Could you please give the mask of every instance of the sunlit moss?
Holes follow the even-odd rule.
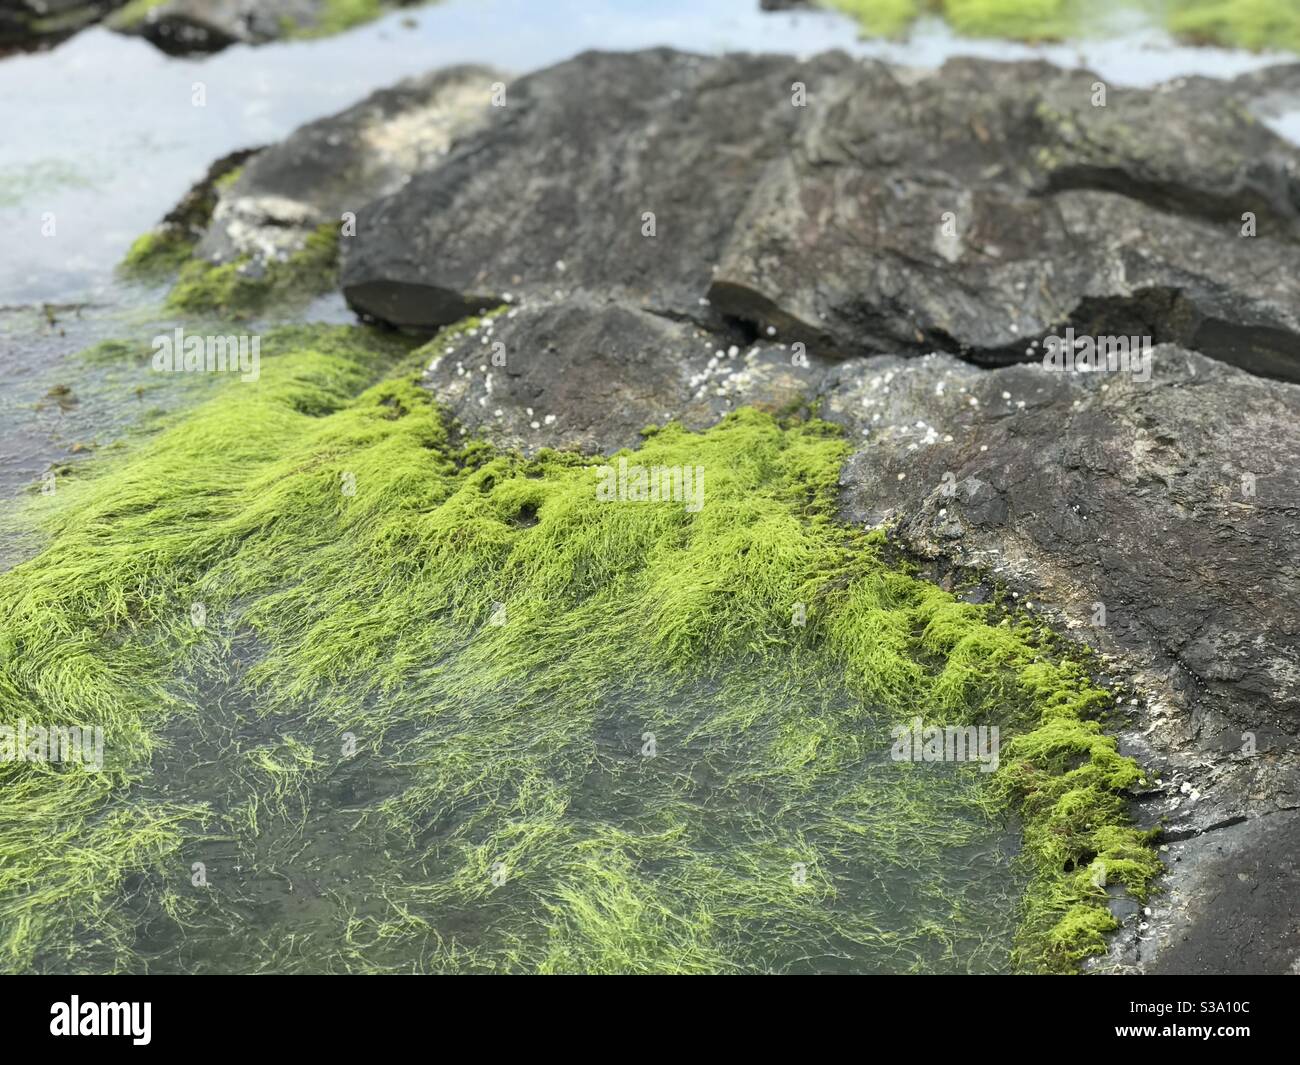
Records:
[[[1092,0],[822,0],[823,5],[857,17],[865,33],[872,36],[899,36],[923,15],[940,15],[960,34],[976,37],[1002,37],[1027,41],[1062,40],[1100,32],[1106,14],[1130,10],[1142,11],[1186,41],[1255,50],[1276,49],[1300,51],[1300,6],[1275,0],[1112,0],[1100,4]]]
[[[1300,52],[1300,5],[1274,0],[1167,0],[1164,8],[1170,30],[1191,41],[1235,46],[1254,50],[1279,49]]]
[[[205,402],[112,460],[89,464],[29,510],[48,538],[43,552],[0,577],[0,721],[25,715],[106,727],[111,758],[104,774],[0,765],[0,917],[9,967],[148,968],[129,933],[134,921],[172,930],[151,956],[211,970],[657,972],[1005,969],[1011,936],[997,895],[1029,883],[1015,959],[1021,967],[1067,970],[1099,947],[1109,915],[1089,870],[1099,857],[1138,896],[1159,867],[1146,840],[1129,826],[1123,795],[1139,773],[1092,720],[1110,700],[1032,624],[963,601],[909,574],[882,534],[845,528],[833,515],[846,442],[829,424],[739,410],[705,433],[659,426],[629,458],[645,465],[704,467],[705,507],[601,503],[591,458],[548,450],[529,460],[459,436],[417,378],[445,337],[420,350],[368,330],[296,328],[267,338],[258,382],[223,382]],[[997,724],[1010,738],[998,772],[890,761],[890,725],[919,715],[932,722]],[[238,868],[260,870],[263,899],[278,886],[295,901],[260,929],[243,918]],[[1013,808],[1024,817],[1024,850],[1016,880],[995,845],[997,823]],[[969,847],[973,887],[940,875],[946,853]],[[195,859],[215,869],[202,894],[186,878]],[[86,923],[106,930],[92,950],[84,945]]]
[[[133,242],[122,262],[122,269],[135,277],[148,277],[152,275],[164,275],[180,270],[183,265],[190,260],[196,241],[193,236],[183,234],[177,229],[158,229],[144,233]]]
[[[234,317],[248,317],[262,310],[272,301],[308,297],[328,290],[336,275],[339,237],[336,226],[326,223],[310,233],[301,249],[285,260],[255,264],[246,257],[228,263],[216,264],[197,257],[185,262],[167,300],[168,308],[178,311],[219,314]]]

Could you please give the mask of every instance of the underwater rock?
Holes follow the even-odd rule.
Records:
[[[953,60],[934,72],[918,72],[829,52],[806,60],[769,56],[700,57],[658,50],[632,54],[589,53],[512,83],[485,127],[395,194],[367,208],[344,252],[343,291],[357,311],[401,327],[429,330],[450,322],[464,304],[494,303],[505,293],[545,293],[556,287],[556,262],[565,263],[564,284],[692,321],[733,318],[830,356],[948,350],[989,365],[1023,361],[1030,342],[1065,328],[1177,343],[1269,376],[1300,380],[1300,152],[1245,111],[1248,94],[1221,83],[1215,101],[1205,80],[1144,90],[1109,88],[1101,106],[1097,76],[1044,64]]]

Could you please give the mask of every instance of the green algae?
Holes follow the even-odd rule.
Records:
[[[201,258],[191,258],[183,263],[176,281],[167,298],[167,308],[173,311],[217,314],[241,319],[253,316],[274,302],[303,300],[329,290],[336,278],[339,234],[334,224],[326,223],[313,230],[307,237],[302,248],[285,259],[256,263],[247,255],[228,263],[216,264]]]
[[[125,31],[135,29],[146,21],[151,11],[161,6],[167,0],[129,0],[126,4],[110,14],[105,19],[105,24],[114,30]]]
[[[548,450],[529,460],[460,436],[418,381],[418,368],[446,337],[420,351],[371,331],[296,327],[267,337],[259,382],[229,381],[112,460],[82,466],[53,497],[33,498],[46,549],[0,577],[0,717],[105,726],[110,757],[103,773],[28,764],[0,764],[0,924],[6,968],[562,972],[907,971],[1005,968],[1010,934],[993,899],[1014,884],[1027,886],[1013,960],[1019,968],[1070,971],[1113,927],[1095,865],[1141,898],[1159,867],[1146,837],[1129,825],[1123,795],[1139,774],[1095,721],[1111,700],[1032,623],[961,601],[908,573],[880,533],[861,533],[834,520],[837,479],[848,445],[831,425],[742,409],[704,434],[660,426],[629,456],[646,465],[703,465],[708,479],[705,507],[598,503],[590,458]],[[889,727],[916,715],[937,723],[995,723],[1011,736],[998,773],[889,761]],[[1017,881],[995,828],[1013,810],[1024,820]],[[951,852],[968,853],[974,886],[935,875]],[[190,879],[196,861],[212,874],[202,888]]]
[[[158,281],[178,271],[193,258],[195,249],[204,231],[210,222],[222,191],[231,187],[243,171],[243,162],[253,152],[239,151],[219,159],[211,166],[207,175],[189,191],[161,223],[135,240],[118,266],[122,275],[132,280]]]
[[[906,32],[915,20],[925,15],[941,16],[959,33],[974,37],[999,37],[1030,41],[1061,41],[1101,32],[1106,15],[1127,9],[1143,11],[1170,30],[1176,37],[1194,43],[1246,48],[1251,50],[1282,49],[1300,52],[1300,7],[1275,0],[1119,0],[1106,4],[1076,0],[822,0],[826,6],[856,17],[866,35],[896,37]]]
[[[1256,51],[1269,49],[1286,50],[1300,53],[1300,5],[1269,0],[1169,0],[1165,7],[1168,26],[1176,35],[1196,43],[1211,43],[1244,48]]]
[[[173,273],[181,269],[190,259],[197,241],[194,236],[171,228],[161,228],[146,232],[136,239],[129,248],[122,262],[122,270],[130,276],[145,278]]]

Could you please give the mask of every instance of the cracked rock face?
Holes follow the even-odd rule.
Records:
[[[422,175],[403,191],[373,205],[358,219],[358,235],[345,246],[343,287],[355,309],[401,327],[432,328],[455,320],[464,305],[496,304],[507,294],[545,295],[558,287],[581,288],[669,317],[712,319],[704,301],[716,262],[755,180],[786,149],[799,123],[799,112],[789,105],[790,85],[800,66],[788,57],[731,56],[716,60],[665,50],[628,54],[594,53],[511,83],[480,134],[461,143],[442,165]],[[842,55],[822,59],[827,66],[848,66]]]
[[[956,60],[929,74],[827,52],[804,61],[770,55],[705,58],[661,50],[630,54],[591,53],[509,84],[504,104],[441,163],[365,211],[344,255],[343,291],[357,311],[398,326],[430,330],[506,294],[548,294],[562,265],[566,284],[670,317],[744,322],[828,356],[946,350],[992,365],[1035,357],[1035,342],[1072,326],[1078,333],[1150,336],[1154,343],[1177,343],[1268,376],[1300,380],[1300,153],[1250,114],[1247,104],[1265,90],[1258,80],[1240,89],[1202,79],[1146,90],[1110,89],[1099,107],[1096,76],[1040,64]]]

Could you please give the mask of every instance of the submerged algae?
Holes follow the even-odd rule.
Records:
[[[114,461],[85,466],[56,497],[32,504],[50,538],[43,553],[0,577],[0,714],[106,727],[110,762],[104,774],[2,765],[0,915],[9,966],[144,969],[151,964],[244,968],[648,972],[1005,966],[1009,934],[981,897],[933,874],[945,850],[969,848],[974,876],[1004,882],[1010,857],[989,843],[988,819],[1021,811],[1028,890],[1015,958],[1021,968],[1069,971],[1113,925],[1094,865],[1141,897],[1159,866],[1144,836],[1129,826],[1122,794],[1140,773],[1093,720],[1109,699],[1031,623],[960,601],[891,561],[883,535],[849,529],[835,519],[836,480],[848,446],[831,425],[740,410],[704,434],[668,424],[647,436],[637,462],[705,469],[705,507],[599,503],[595,468],[578,454],[545,451],[529,460],[456,435],[398,343],[363,330],[293,329],[269,338],[258,383],[225,383],[209,401]],[[995,723],[1014,737],[990,788],[976,768],[936,785],[932,767],[888,761],[890,726],[919,714],[944,724]],[[248,888],[196,891],[189,869],[217,852],[226,884],[245,863],[287,880],[300,906],[254,928]],[[306,868],[324,885],[306,895],[293,881]],[[197,678],[218,676],[227,694],[215,699]],[[242,707],[233,717],[208,711],[228,697]],[[44,845],[16,826],[49,828]]]

